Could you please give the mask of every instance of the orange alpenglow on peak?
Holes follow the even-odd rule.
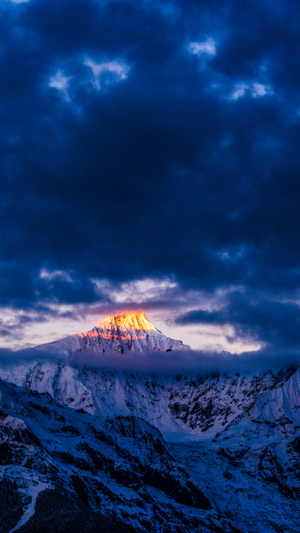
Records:
[[[190,350],[189,346],[185,345],[179,340],[175,340],[168,337],[158,330],[147,318],[143,311],[131,311],[108,316],[94,328],[87,332],[74,335],[47,345],[40,346],[39,349],[54,351],[69,354],[76,352],[83,352],[87,351],[94,352],[101,354],[117,353],[124,354],[128,352],[138,352],[142,353],[158,351],[163,352],[171,352],[174,350]]]
[[[143,311],[127,311],[122,313],[114,315],[110,315],[106,317],[103,321],[98,324],[97,328],[106,329],[110,329],[116,327],[116,326],[121,329],[132,329],[148,331],[159,331],[156,327],[152,325],[148,319]]]

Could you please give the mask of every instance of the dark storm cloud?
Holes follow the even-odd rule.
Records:
[[[41,303],[44,301],[56,303],[63,302],[67,304],[82,303],[92,303],[98,301],[107,301],[107,296],[102,295],[93,282],[88,278],[81,277],[77,275],[68,277],[56,275],[54,270],[54,276],[43,276],[43,270],[39,271],[27,261],[24,261],[21,266],[14,263],[9,263],[5,265],[0,265],[0,307],[11,306],[22,309],[29,309],[33,307],[38,311],[43,307]]]
[[[250,296],[247,294],[242,294],[238,292],[233,292],[224,306],[219,309],[210,311],[200,310],[191,311],[177,318],[177,324],[208,324],[222,325],[229,324],[234,325],[236,336],[254,338],[278,349],[286,349],[290,348],[300,350],[300,307],[296,303],[273,301],[267,298],[263,295]]]
[[[151,2],[72,0],[31,0],[21,5],[6,1],[0,6],[0,106],[1,124],[0,297],[2,306],[30,308],[48,303],[92,303],[101,297],[90,279],[103,277],[118,282],[149,276],[175,276],[182,288],[212,291],[234,285],[243,285],[245,291],[240,328],[253,328],[253,334],[269,342],[297,343],[295,304],[273,304],[274,298],[295,297],[300,284],[299,139],[299,106],[298,95],[300,64],[298,20],[300,7],[298,2],[243,2],[231,1]],[[39,278],[43,269],[72,272],[72,282],[62,278]],[[203,48],[189,49],[190,43],[214,43],[215,53],[208,54]],[[257,301],[263,315],[255,315],[249,292],[265,295]],[[279,321],[280,311],[294,327],[291,337]],[[231,303],[227,309],[234,314],[219,318],[238,324],[235,314],[238,306]],[[270,317],[279,329],[273,335],[266,317]],[[214,322],[217,318],[212,314],[206,319]]]

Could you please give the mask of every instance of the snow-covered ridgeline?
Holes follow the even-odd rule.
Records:
[[[143,418],[160,429],[165,436],[172,439],[191,438],[209,438],[223,430],[238,417],[252,409],[256,418],[265,417],[273,418],[278,416],[278,410],[287,417],[299,417],[299,370],[288,369],[277,372],[273,371],[244,374],[212,374],[195,376],[155,375],[139,372],[114,371],[106,369],[75,366],[51,361],[47,362],[33,362],[27,365],[16,365],[15,369],[4,367],[0,369],[0,377],[21,386],[42,393],[47,393],[59,402],[75,409],[82,409],[89,413],[105,417],[123,415],[134,415]]]
[[[93,329],[85,333],[76,334],[61,340],[46,344],[37,347],[38,351],[62,354],[70,354],[76,352],[87,351],[101,354],[118,353],[157,351],[190,350],[189,346],[183,344],[182,341],[172,339],[166,336],[150,323],[144,312],[140,312],[126,313],[108,316]]]

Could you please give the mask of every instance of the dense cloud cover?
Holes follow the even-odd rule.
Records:
[[[299,30],[300,3],[296,1],[257,2],[230,0],[165,1],[33,0],[20,2],[5,0],[0,7],[0,61],[1,165],[0,308],[22,310],[22,320],[44,321],[54,312],[51,304],[110,305],[112,300],[95,279],[120,284],[138,279],[166,277],[177,281],[176,290],[168,302],[175,307],[177,299],[193,290],[213,294],[228,290],[227,297],[207,311],[193,302],[193,310],[179,312],[178,323],[233,324],[236,332],[255,337],[268,345],[293,350],[300,346],[299,327],[300,245],[299,177],[300,173],[299,118],[300,35]],[[11,335],[9,328],[2,326],[2,335]],[[161,296],[156,304],[167,307]]]
[[[115,371],[142,372],[157,374],[194,375],[204,375],[215,372],[226,373],[253,373],[270,370],[275,372],[283,368],[300,366],[300,353],[285,353],[281,351],[263,350],[252,353],[234,354],[227,352],[219,353],[199,350],[163,352],[151,351],[138,354],[131,352],[124,354],[114,352],[103,354],[90,351],[75,352],[68,356],[60,354],[56,351],[51,352],[51,346],[48,350],[39,350],[39,348],[27,349],[16,351],[0,349],[0,369],[11,371],[17,365],[25,365],[33,368],[37,363],[52,362],[56,364],[65,364],[78,368],[90,367],[107,369]]]

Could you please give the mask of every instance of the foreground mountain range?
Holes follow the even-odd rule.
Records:
[[[33,350],[29,358],[2,365],[0,372],[0,532],[91,532],[95,531],[206,532],[299,532],[300,516],[300,370],[296,367],[256,372],[232,373],[171,374],[109,369],[110,354],[118,353],[121,362],[127,353],[142,358],[144,353],[160,352],[162,360],[167,351],[190,350],[187,346],[166,337],[149,322],[143,313],[132,313],[109,317],[90,332],[74,336]],[[107,367],[84,364],[86,354],[107,355]],[[73,358],[74,352],[82,356],[79,360]]]

